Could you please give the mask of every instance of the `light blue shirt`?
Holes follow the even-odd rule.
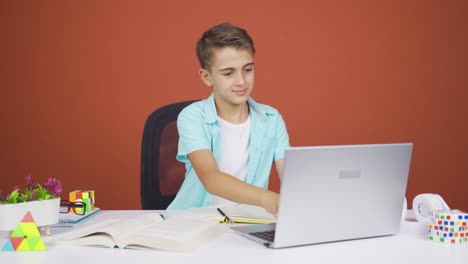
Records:
[[[174,210],[178,210],[212,205],[212,195],[207,192],[197,176],[187,155],[197,150],[203,149],[207,149],[211,150],[218,164],[221,159],[220,155],[221,151],[221,128],[216,110],[213,93],[211,96],[204,100],[193,103],[181,111],[178,117],[177,122],[179,137],[177,160],[184,163],[186,170],[185,179],[176,197],[167,209]],[[248,102],[250,109],[251,121],[250,140],[249,144],[250,152],[246,182],[255,186],[266,189],[268,187],[269,177],[273,161],[284,158],[285,149],[289,146],[289,138],[283,118],[277,110],[269,106],[257,103],[252,98],[248,98]]]

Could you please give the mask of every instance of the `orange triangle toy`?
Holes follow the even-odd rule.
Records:
[[[11,233],[9,238],[5,244],[0,251],[45,251],[46,247],[30,212],[28,211],[22,220],[18,225],[15,230]]]

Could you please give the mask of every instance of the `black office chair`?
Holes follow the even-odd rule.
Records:
[[[141,155],[141,165],[140,192],[142,209],[166,209],[175,197],[184,179],[185,168],[184,164],[176,160],[179,135],[177,129],[176,122],[178,115],[183,108],[199,100],[179,102],[164,106],[154,111],[147,119],[144,128],[142,140]]]

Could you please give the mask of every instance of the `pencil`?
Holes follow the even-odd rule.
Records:
[[[234,224],[234,223],[223,211],[219,208],[217,208],[217,210],[224,218],[225,216],[226,221],[227,219],[230,224]]]

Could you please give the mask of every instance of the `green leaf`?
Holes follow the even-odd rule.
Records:
[[[17,189],[11,192],[7,197],[5,201],[10,204],[18,203],[19,190]]]
[[[51,195],[48,190],[39,185],[38,186],[36,189],[37,195],[37,200],[46,200],[51,198]]]

